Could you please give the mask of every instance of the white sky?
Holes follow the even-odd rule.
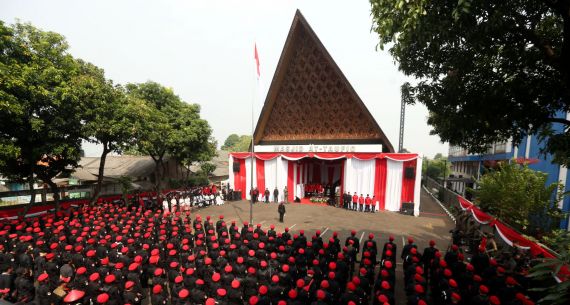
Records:
[[[173,89],[185,101],[200,104],[202,108],[202,117],[208,120],[220,145],[230,133],[251,134],[251,106],[255,91],[253,45],[257,43],[261,63],[262,85],[267,91],[296,9],[300,10],[393,144],[396,149],[398,144],[400,101],[400,85],[408,79],[398,70],[392,57],[385,51],[375,51],[378,37],[371,31],[370,3],[366,0],[317,0],[295,1],[291,0],[271,1],[267,0],[151,1],[56,1],[0,0],[0,19],[8,24],[20,19],[42,29],[57,32],[65,36],[71,47],[71,53],[104,69],[108,78],[117,83],[142,82],[153,80]],[[423,105],[407,106],[404,147],[413,152],[417,152],[431,157],[438,152],[447,155],[448,145],[441,143],[439,137],[429,135],[430,127],[426,125],[427,110]],[[98,149],[94,145],[86,145],[86,155],[98,155]]]

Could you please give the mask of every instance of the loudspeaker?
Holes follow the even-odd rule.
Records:
[[[408,202],[410,203],[403,202],[400,211],[401,214],[412,216],[414,215],[414,203],[412,202]]]
[[[415,168],[413,167],[407,167],[406,169],[405,167],[405,172],[404,174],[406,179],[411,179],[415,178]]]
[[[240,170],[240,163],[238,162],[233,162],[233,172],[238,172],[239,174]]]

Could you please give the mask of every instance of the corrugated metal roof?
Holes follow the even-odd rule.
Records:
[[[213,157],[209,163],[216,165],[216,168],[212,174],[212,176],[216,177],[229,176],[229,151],[219,150],[217,152],[217,156]],[[200,162],[194,162],[190,167],[190,171],[194,173],[198,172],[200,169]]]
[[[104,177],[111,178],[117,178],[122,176],[139,177],[144,177],[153,173],[155,166],[155,164],[151,157],[147,156],[107,156],[105,166]],[[83,181],[96,181],[99,169],[100,159],[99,157],[82,157],[79,163],[80,167],[70,176]]]

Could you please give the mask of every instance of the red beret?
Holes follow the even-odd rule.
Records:
[[[452,299],[456,299],[454,300],[459,301],[461,300],[461,296],[457,293],[456,294],[455,292],[451,294]]]
[[[289,298],[294,299],[297,297],[297,291],[295,289],[291,289],[288,293]]]
[[[424,287],[422,285],[416,284],[414,288],[415,292],[419,294],[423,294],[424,292]]]
[[[161,268],[156,268],[154,272],[154,276],[161,276],[163,273],[163,269]]]
[[[158,284],[157,284],[153,286],[152,290],[153,294],[160,294],[162,291],[162,286]]]
[[[263,285],[262,284],[259,288],[259,293],[260,295],[264,295],[267,294],[268,289],[267,286]]]
[[[188,297],[189,295],[189,291],[186,289],[181,289],[178,294],[179,298],[184,299]]]
[[[179,275],[180,276],[176,276],[174,280],[175,283],[181,283],[183,281],[183,277]]]
[[[127,281],[125,284],[125,289],[129,289],[133,287],[135,283],[132,281]]]
[[[220,279],[220,274],[216,272],[214,274],[213,272],[212,279],[214,282],[218,282]]]
[[[318,290],[317,291],[317,299],[322,300],[326,297],[326,295],[324,291],[320,289]]]
[[[488,287],[484,285],[481,285],[479,288],[479,292],[482,294],[487,294],[489,291]]]
[[[494,305],[500,305],[501,303],[498,297],[496,296],[490,296],[489,298],[489,302]]]
[[[38,281],[41,282],[47,279],[48,279],[49,275],[47,273],[43,273],[38,277]]]
[[[256,296],[251,296],[249,300],[249,304],[252,305],[256,305],[258,302],[258,297]]]
[[[110,274],[106,276],[104,280],[105,282],[105,283],[109,284],[114,282],[115,280],[115,275],[111,274]]]
[[[82,298],[85,294],[85,292],[80,290],[71,290],[64,298],[63,302],[69,303],[74,302]]]
[[[239,281],[234,279],[231,284],[231,287],[235,289],[239,288],[240,287],[240,283]]]
[[[87,270],[86,268],[82,266],[83,267],[79,267],[76,271],[77,274],[80,275],[84,274]]]
[[[91,274],[89,278],[90,281],[93,282],[99,280],[100,276],[99,273],[95,272],[96,273]]]
[[[218,288],[220,289],[216,289],[218,290],[216,291],[217,295],[222,297],[226,295],[227,292],[226,289],[222,288]]]
[[[106,293],[102,293],[97,296],[97,302],[101,304],[102,304],[106,303],[109,299],[109,295]]]

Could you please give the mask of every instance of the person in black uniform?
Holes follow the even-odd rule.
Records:
[[[279,220],[282,224],[284,221],[284,215],[286,212],[285,206],[283,202],[281,202],[278,207],[279,219]]]

